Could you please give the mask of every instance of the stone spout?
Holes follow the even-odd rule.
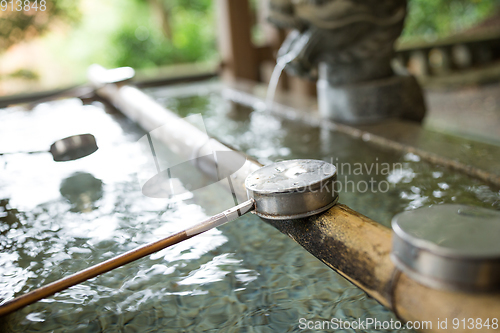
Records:
[[[278,52],[278,61],[286,64],[286,69],[288,73],[318,81],[318,94],[320,111],[323,116],[339,121],[353,123],[364,123],[376,121],[391,117],[404,117],[421,122],[425,112],[425,107],[421,90],[415,79],[406,73],[395,73],[391,65],[394,54],[394,43],[403,29],[407,5],[406,0],[271,0],[269,20],[280,28],[293,28]]]

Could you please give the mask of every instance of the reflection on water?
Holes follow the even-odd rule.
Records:
[[[94,207],[94,203],[102,197],[102,181],[96,178],[91,173],[77,172],[62,181],[60,188],[60,192],[62,196],[69,200],[72,205],[72,211],[79,212],[90,212]]]

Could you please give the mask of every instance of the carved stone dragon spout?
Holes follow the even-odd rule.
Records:
[[[324,116],[340,121],[355,123],[373,122],[390,117],[404,117],[419,121],[424,117],[425,107],[420,87],[414,78],[406,73],[395,73],[391,65],[394,54],[394,43],[402,32],[407,6],[406,0],[270,0],[270,13],[269,20],[278,27],[292,29],[278,53],[278,59],[287,59],[286,69],[289,73],[318,80],[318,94],[320,111]]]

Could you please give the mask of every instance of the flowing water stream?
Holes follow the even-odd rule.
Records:
[[[287,65],[299,57],[299,55],[303,52],[310,40],[310,34],[299,35],[298,31],[294,30],[289,35],[278,53],[285,53],[277,57],[277,62],[275,66],[270,79],[266,96],[266,106],[268,109],[272,109],[278,84],[283,71]]]
[[[277,88],[281,75],[287,63],[284,61],[278,61],[273,71],[270,79],[266,96],[266,108],[271,109],[274,101]]]

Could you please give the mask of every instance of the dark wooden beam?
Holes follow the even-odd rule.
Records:
[[[232,80],[237,79],[246,79],[256,81],[259,79],[259,74],[257,56],[257,51],[253,44],[251,39],[252,17],[250,13],[249,0],[217,0],[219,40],[219,47],[222,60],[222,74],[223,78]]]

